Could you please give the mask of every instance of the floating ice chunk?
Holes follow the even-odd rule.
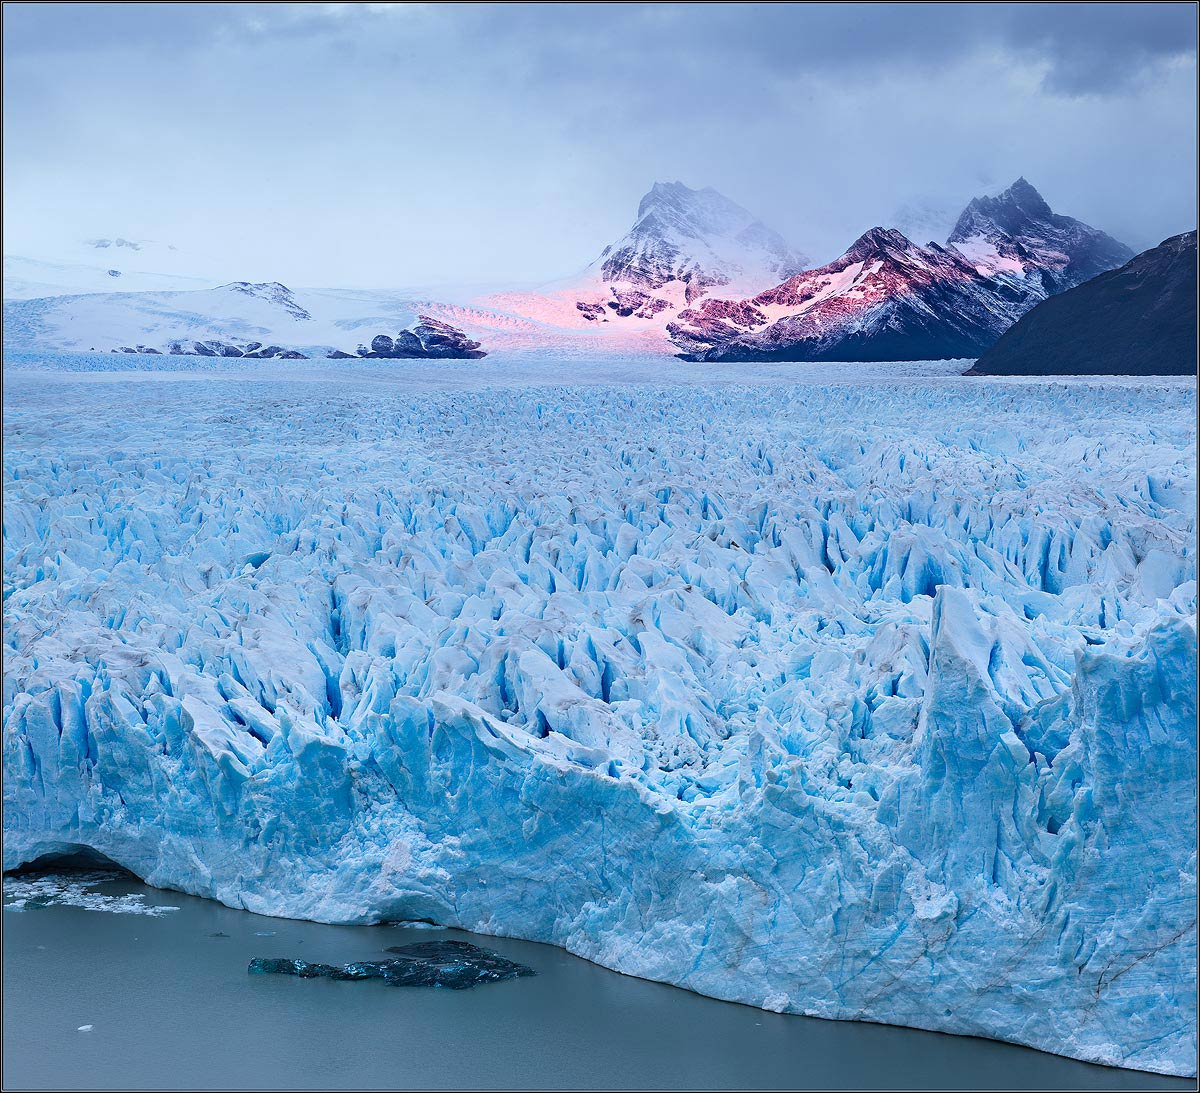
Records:
[[[464,942],[449,940],[390,947],[386,951],[397,954],[394,960],[356,962],[338,966],[288,959],[255,958],[247,970],[254,974],[284,974],[307,978],[319,977],[340,980],[382,979],[393,986],[434,986],[460,990],[487,983],[536,974],[531,968],[508,960],[495,953]]]
[[[120,874],[101,872],[79,873],[20,875],[5,876],[3,882],[4,910],[16,912],[54,906],[72,907],[92,911],[158,917],[180,909],[175,906],[145,903],[146,897],[139,893],[111,895],[95,890],[101,885],[120,879]]]

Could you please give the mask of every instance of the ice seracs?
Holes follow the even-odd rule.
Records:
[[[416,364],[403,380],[337,373],[261,383],[216,374],[203,384],[5,374],[5,865],[88,845],[147,880],[259,912],[344,922],[417,919],[554,943],[616,969],[771,1009],[992,1036],[1104,1063],[1189,1075],[1196,1061],[1196,717],[1195,388],[1185,381],[1052,384],[920,379],[709,387],[654,384],[447,388],[440,363]]]

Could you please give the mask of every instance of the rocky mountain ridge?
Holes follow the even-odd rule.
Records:
[[[978,357],[1027,311],[1051,295],[1125,260],[1129,249],[1095,228],[1055,213],[1023,177],[995,198],[975,198],[962,212],[945,246],[932,243],[922,247],[895,230],[876,226],[861,236],[841,257],[824,266],[797,274],[773,288],[745,300],[704,299],[698,307],[684,309],[666,329],[684,359],[700,361],[745,360],[854,361],[908,360]]]

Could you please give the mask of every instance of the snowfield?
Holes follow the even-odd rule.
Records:
[[[1020,382],[958,378],[950,365],[786,367],[488,360],[317,368],[87,373],[85,358],[22,358],[6,369],[4,397],[4,867],[86,845],[150,881],[262,913],[339,922],[418,919],[558,944],[611,968],[770,1009],[990,1036],[1098,1062],[1175,1074],[1196,1073],[1196,386],[1188,381]]]

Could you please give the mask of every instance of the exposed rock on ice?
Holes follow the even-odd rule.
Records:
[[[1195,1072],[1196,710],[1194,386],[932,380],[729,387],[629,386],[438,391],[373,378],[261,382],[215,373],[202,383],[6,376],[5,385],[5,865],[88,845],[146,879],[259,912],[349,923],[411,918],[554,943],[613,968],[772,1009],[992,1036],[1086,1059],[1171,1073]]]

